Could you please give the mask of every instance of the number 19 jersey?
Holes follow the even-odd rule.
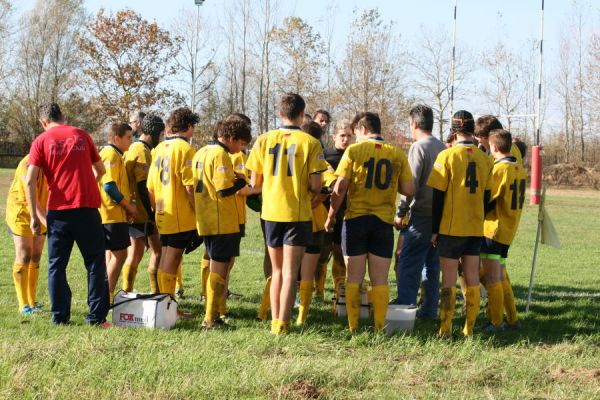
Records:
[[[267,221],[278,222],[307,222],[312,220],[311,197],[309,186],[309,174],[324,172],[327,168],[320,142],[306,133],[294,127],[285,127],[270,131],[258,137],[252,149],[246,165],[247,169],[263,175],[261,218]]]
[[[471,236],[483,237],[484,205],[484,191],[491,189],[491,173],[493,165],[486,154],[470,142],[458,142],[457,144],[439,153],[437,157],[427,183],[430,187],[445,192],[443,213],[440,224],[439,233],[444,235],[464,237]]]
[[[396,200],[400,181],[409,181],[413,179],[406,155],[401,149],[378,139],[373,138],[362,142],[353,144],[347,148],[341,159],[335,175],[346,178],[349,182],[347,197],[347,208],[343,218],[347,220],[365,215],[374,215],[386,223],[393,223],[396,206]]]

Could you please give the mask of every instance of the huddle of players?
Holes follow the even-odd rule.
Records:
[[[132,144],[132,127],[126,123],[114,122],[105,128],[108,145],[99,153],[107,171],[100,184],[102,197],[101,214],[105,232],[109,291],[113,294],[119,274],[123,273],[123,290],[131,291],[146,244],[152,250],[148,272],[152,291],[175,295],[177,273],[185,250],[191,251],[204,240],[209,267],[205,275],[206,305],[203,327],[210,328],[224,324],[222,317],[227,313],[226,299],[229,276],[244,233],[246,196],[262,195],[261,217],[271,268],[264,294],[272,314],[271,333],[287,333],[297,288],[300,296],[299,326],[305,322],[312,297],[317,264],[325,265],[333,242],[334,258],[340,265],[333,271],[337,290],[344,279],[349,329],[357,330],[360,311],[360,288],[368,265],[372,289],[371,297],[375,330],[383,330],[389,300],[388,275],[393,253],[393,223],[397,193],[414,195],[414,184],[406,156],[400,149],[384,141],[379,118],[375,113],[358,113],[351,122],[337,127],[337,133],[344,136],[340,146],[327,154],[336,168],[326,163],[320,139],[323,123],[304,122],[304,101],[298,94],[288,93],[282,96],[279,113],[284,125],[258,137],[247,161],[243,150],[251,140],[250,119],[238,113],[230,116],[216,126],[213,141],[196,152],[189,142],[199,117],[186,108],[176,109],[164,124],[158,116],[148,115],[135,123],[140,138]],[[471,336],[479,307],[479,258],[481,254],[490,301],[489,311],[492,327],[501,327],[503,303],[512,300],[507,323],[516,325],[516,312],[504,261],[516,230],[523,204],[526,176],[519,157],[511,155],[511,137],[494,118],[479,128],[481,138],[489,137],[484,149],[497,161],[493,163],[473,142],[474,122],[469,112],[461,111],[454,115],[452,125],[455,142],[438,156],[427,184],[433,188],[433,240],[439,249],[443,275],[440,311],[442,337],[450,334],[456,294],[455,289],[459,258],[467,284],[466,293],[467,319],[463,333]],[[35,305],[35,289],[27,278],[25,286],[15,278],[20,310]],[[9,227],[18,235],[20,223],[7,212]],[[24,275],[23,259],[13,269]],[[264,300],[259,315],[264,320],[267,307]],[[330,115],[321,111],[321,118],[328,124]],[[358,142],[348,146],[352,132]],[[13,187],[20,182],[18,169]],[[346,262],[339,257],[340,246]],[[166,128],[164,141],[158,142]],[[329,211],[322,201],[329,201]]]

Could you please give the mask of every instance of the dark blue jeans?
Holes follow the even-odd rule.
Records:
[[[424,298],[418,313],[419,317],[426,318],[436,318],[439,298],[439,286],[440,266],[438,252],[436,248],[431,245],[432,227],[432,217],[411,216],[409,224],[406,230],[402,232],[404,239],[402,250],[397,262],[398,304],[416,304],[423,271],[425,268],[424,293]]]
[[[70,319],[72,294],[67,279],[66,270],[74,243],[76,243],[82,255],[87,272],[88,284],[88,300],[89,312],[85,320],[91,324],[98,324],[104,322],[108,313],[109,305],[107,274],[105,256],[104,234],[98,209],[81,208],[83,209],[57,210],[49,210],[47,215],[48,235],[48,257],[49,261],[48,274],[48,287],[51,306],[52,322],[56,324],[67,323]]]

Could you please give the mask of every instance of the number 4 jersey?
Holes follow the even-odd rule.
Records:
[[[491,180],[492,164],[487,155],[471,142],[459,142],[450,148],[442,151],[437,157],[427,183],[432,188],[445,192],[443,212],[440,224],[439,233],[444,235],[464,237],[470,236],[483,237],[484,209],[484,196],[485,190],[490,190],[492,184]]]
[[[342,157],[336,171],[337,176],[346,178],[349,182],[347,197],[347,208],[343,219],[347,220],[365,215],[374,215],[386,223],[393,223],[397,195],[400,181],[409,181],[413,179],[406,155],[401,149],[386,143],[380,138],[372,138],[349,146]]]
[[[261,218],[267,221],[278,222],[307,222],[312,220],[311,197],[309,186],[309,174],[324,172],[327,168],[320,142],[296,127],[286,127],[270,131],[258,137],[252,149],[246,165],[247,169],[263,176],[262,196],[263,200]]]
[[[515,157],[507,157],[496,161],[493,168],[492,177],[491,202],[495,201],[495,207],[486,214],[484,225],[484,236],[497,242],[508,245],[512,243],[518,227],[525,198],[526,183],[527,175],[523,166],[519,163]]]

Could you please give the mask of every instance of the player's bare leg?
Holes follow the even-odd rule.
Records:
[[[109,288],[110,302],[112,303],[114,299],[114,291],[124,262],[127,256],[127,249],[121,249],[123,250],[107,251],[107,268],[108,282]]]
[[[148,244],[150,248],[151,253],[149,258],[149,262],[147,270],[149,278],[150,283],[150,287],[151,293],[159,293],[158,286],[158,281],[157,274],[159,269],[161,256],[161,247],[159,237],[157,232],[153,234],[148,236]]]
[[[130,237],[131,246],[127,250],[127,255],[122,270],[122,289],[127,292],[131,292],[133,289],[138,267],[143,257],[145,246],[145,240],[143,237],[137,238]]]
[[[298,274],[305,250],[305,246],[292,246],[283,244],[283,254],[281,280],[281,290],[279,296],[279,308],[278,319],[280,323],[279,333],[285,333],[287,330],[292,311],[296,293],[297,282]]]
[[[271,273],[270,296],[271,312],[272,316],[271,333],[277,333],[279,326],[279,321],[280,305],[280,297],[282,285],[282,276],[283,254],[283,247],[271,248],[273,247],[268,247],[268,251],[271,262],[272,274]]]

